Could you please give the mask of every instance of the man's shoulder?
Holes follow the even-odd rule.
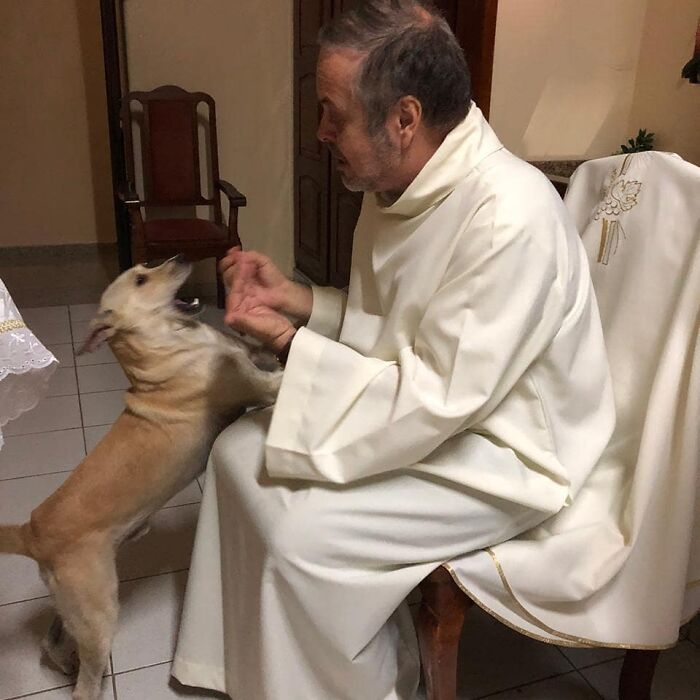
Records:
[[[484,159],[477,167],[477,179],[484,188],[490,191],[492,195],[512,202],[520,200],[524,204],[531,206],[552,205],[552,203],[560,203],[561,199],[556,191],[545,175],[537,168],[516,156],[506,149],[502,148]]]

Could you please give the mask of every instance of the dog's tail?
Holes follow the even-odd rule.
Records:
[[[0,553],[15,554],[32,557],[26,539],[26,525],[0,525]]]

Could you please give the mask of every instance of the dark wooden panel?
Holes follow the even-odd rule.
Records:
[[[335,0],[334,5],[333,14],[337,15],[362,3],[365,0]]]
[[[435,0],[435,6],[440,10],[452,29],[455,29],[457,22],[457,12],[459,0]]]
[[[300,236],[299,245],[303,252],[315,258],[319,257],[323,247],[322,241],[324,232],[323,219],[324,209],[321,199],[322,190],[315,178],[308,176],[301,176],[299,180],[299,218]]]
[[[295,0],[295,134],[294,173],[295,231],[295,262],[298,269],[318,284],[328,284],[329,243],[330,155],[316,138],[319,116],[315,80],[318,49],[316,42],[318,30],[331,16],[332,0]]]
[[[488,120],[490,109],[493,62],[498,0],[459,0],[456,22],[455,33],[465,53],[471,74],[473,98]]]
[[[334,173],[331,185],[331,200],[330,204],[331,222],[329,281],[331,285],[342,288],[348,285],[349,281],[354,232],[361,208],[362,202],[362,193],[349,191],[344,187],[338,174]]]
[[[318,33],[328,15],[327,6],[328,2],[321,0],[305,0],[297,4],[298,47],[301,51],[307,48],[315,47]]]
[[[298,135],[299,141],[297,145],[298,153],[302,156],[318,160],[322,157],[323,147],[317,136],[317,130],[320,117],[318,101],[316,91],[316,78],[315,73],[309,73],[300,77],[297,83],[298,88],[297,101],[299,113],[299,128]]]

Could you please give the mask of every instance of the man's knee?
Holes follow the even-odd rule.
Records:
[[[284,577],[288,574],[302,570],[308,573],[314,571],[319,574],[329,562],[330,549],[328,539],[328,533],[324,532],[323,518],[303,501],[295,504],[280,517],[273,532],[269,533],[268,548],[268,557],[273,568]]]
[[[258,474],[264,459],[264,447],[269,421],[256,413],[244,415],[220,433],[214,442],[209,456],[208,471],[212,472],[218,484],[233,485],[241,479],[252,479]]]

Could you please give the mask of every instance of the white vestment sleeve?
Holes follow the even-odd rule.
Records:
[[[497,225],[487,211],[482,224],[471,223],[461,237],[438,290],[433,293],[418,326],[413,346],[403,348],[396,363],[366,356],[302,327],[293,342],[266,444],[267,471],[272,476],[344,483],[418,463],[454,434],[469,428],[488,416],[551,341],[561,325],[564,307],[557,263],[567,246],[563,224],[550,215],[523,226]]]
[[[317,333],[333,340],[338,340],[347,301],[346,293],[333,287],[322,287],[313,285],[311,288],[313,297],[312,313],[306,325],[310,329]]]

